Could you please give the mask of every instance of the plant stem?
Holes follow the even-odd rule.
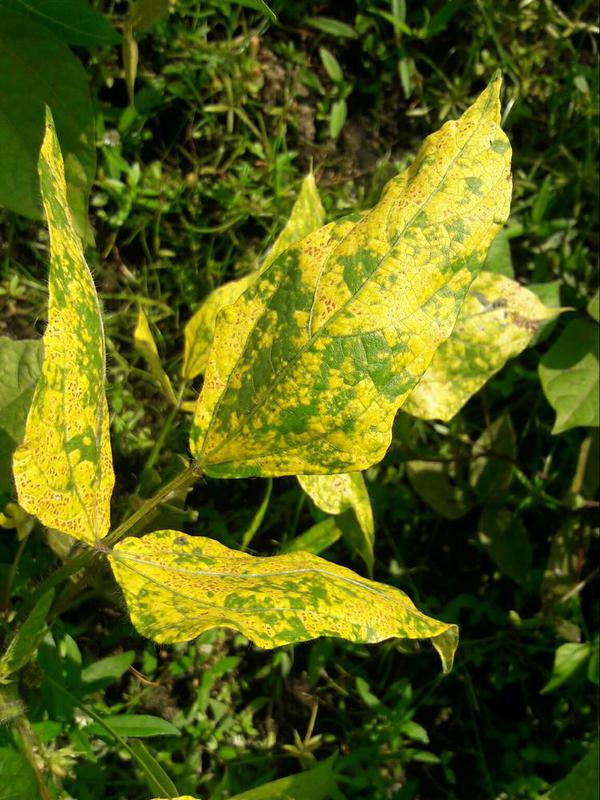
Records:
[[[29,722],[25,716],[21,716],[13,723],[14,727],[18,733],[21,746],[21,751],[31,766],[34,772],[38,786],[39,793],[42,800],[52,800],[52,797],[46,785],[43,774],[37,763],[34,751],[35,738]]]
[[[154,495],[148,499],[120,525],[97,544],[97,549],[104,551],[109,549],[126,535],[131,529],[157,506],[168,498],[173,493],[192,484],[201,475],[201,471],[193,461],[187,468],[163,487]]]

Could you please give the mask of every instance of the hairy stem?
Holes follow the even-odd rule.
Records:
[[[98,543],[97,548],[102,551],[110,548],[119,541],[138,523],[173,493],[194,483],[201,476],[201,471],[196,463],[192,462],[187,468],[163,487],[154,495],[148,499],[120,525]]]

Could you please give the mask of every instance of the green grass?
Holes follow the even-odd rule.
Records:
[[[118,486],[114,514],[119,519],[135,494],[145,496],[179,469],[179,455],[187,452],[187,421],[176,419],[154,467],[139,477],[168,410],[131,341],[139,301],[148,315],[167,369],[175,382],[182,362],[182,326],[209,290],[250,270],[285,222],[303,174],[312,166],[330,219],[374,203],[387,179],[409,161],[423,136],[461,112],[498,66],[505,72],[504,123],[515,151],[511,249],[515,275],[523,284],[560,281],[561,302],[581,312],[596,288],[598,252],[598,115],[597,22],[594,3],[411,2],[402,21],[402,2],[272,3],[279,24],[234,3],[179,1],[174,12],[141,40],[135,111],[129,107],[118,49],[82,51],[97,108],[98,172],[90,207],[96,245],[88,254],[106,312],[110,409]],[[439,678],[435,653],[391,642],[369,648],[327,639],[270,652],[252,649],[242,637],[213,631],[189,646],[158,648],[135,634],[106,576],[52,627],[54,641],[60,644],[63,682],[77,692],[77,665],[132,648],[137,669],[84,700],[99,712],[151,713],[172,720],[183,736],[148,741],[181,792],[217,800],[323,759],[337,750],[341,793],[347,798],[519,798],[535,800],[572,768],[596,733],[597,696],[584,674],[541,696],[559,644],[598,632],[596,499],[574,509],[570,491],[585,430],[552,436],[553,413],[541,392],[536,370],[540,358],[564,325],[561,320],[547,338],[508,366],[447,427],[417,422],[400,415],[387,459],[366,474],[376,518],[375,578],[407,589],[420,608],[462,626],[458,663],[449,678]],[[497,503],[522,528],[532,556],[527,581],[513,582],[490,558],[478,535],[479,506],[454,522],[443,518],[422,501],[407,476],[407,462],[427,458],[451,464],[450,485],[467,488],[468,445],[506,409],[517,432],[516,470],[510,489]],[[83,800],[150,797],[144,782],[118,746],[95,739],[87,750],[74,733],[82,713],[66,706],[32,668],[24,686],[31,719],[56,721],[43,753],[66,793]],[[0,210],[0,334],[23,337],[42,333],[46,299],[47,238],[43,227]],[[238,544],[263,497],[262,481],[206,481],[152,522]],[[269,512],[251,547],[266,555],[321,517],[290,478],[276,481]],[[542,584],[553,536],[562,529],[566,541],[558,551],[579,590],[562,603]],[[38,536],[27,544],[14,590],[18,602],[53,560]],[[336,141],[330,138],[331,107],[345,94],[349,116]],[[325,34],[310,21],[325,16],[353,27],[354,37]],[[344,85],[331,81],[318,52],[323,46],[336,56]],[[360,561],[338,542],[325,555],[361,571]],[[11,564],[17,544],[6,531],[0,543],[1,563]],[[122,4],[97,4],[117,20]]]

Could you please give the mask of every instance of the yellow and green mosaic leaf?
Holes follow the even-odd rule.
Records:
[[[216,477],[332,473],[362,470],[382,459],[390,442],[393,417],[426,370],[436,350],[451,333],[464,298],[485,257],[489,245],[507,218],[511,196],[510,145],[500,126],[500,77],[496,77],[463,116],[426,139],[411,167],[388,183],[381,200],[369,213],[325,226],[283,252],[234,303],[221,311],[191,434],[191,450],[205,472]]]
[[[298,480],[305,491],[319,508],[329,514],[338,515],[350,510],[354,512],[358,524],[360,535],[360,540],[357,544],[357,548],[371,571],[373,564],[374,522],[370,500],[362,473],[356,472],[327,475],[310,475],[298,476]]]
[[[258,272],[263,273],[276,259],[279,255],[292,245],[300,241],[308,235],[322,226],[325,221],[325,210],[321,202],[314,175],[311,171],[304,178],[298,195],[286,224],[267,253]]]
[[[325,212],[321,203],[313,174],[309,173],[304,179],[297,199],[293,207],[288,221],[264,259],[258,273],[251,273],[237,280],[226,283],[214,290],[206,299],[187,324],[185,330],[185,339],[184,360],[182,374],[185,379],[190,380],[204,372],[213,340],[217,314],[223,308],[234,303],[255,279],[261,273],[286,249],[324,224]]]
[[[109,434],[109,419],[105,391],[105,343],[100,308],[92,277],[86,264],[67,201],[63,163],[51,115],[47,110],[45,134],[40,154],[39,169],[42,198],[50,235],[50,252],[48,325],[43,338],[44,354],[42,372],[37,384],[28,416],[23,444],[15,452],[13,470],[20,505],[46,525],[91,543],[105,535],[110,525],[110,499],[114,482]]]
[[[435,620],[420,612],[401,590],[365,579],[350,570],[305,552],[296,552],[270,557],[257,557],[234,551],[211,539],[189,536],[174,530],[163,530],[139,538],[130,538],[118,543],[109,557],[115,576],[123,591],[135,627],[143,635],[161,643],[174,643],[192,640],[204,631],[217,627],[227,627],[238,631],[259,646],[269,648],[322,636],[337,636],[356,642],[374,643],[393,637],[412,639],[430,639],[439,652],[445,671],[451,668],[458,635],[456,626]]]
[[[450,420],[483,385],[486,381],[503,367],[507,360],[516,356],[528,346],[541,324],[561,313],[561,309],[546,307],[534,293],[505,276],[483,271],[475,280],[462,306],[452,334],[439,348],[420,382],[412,392],[403,406],[403,411],[420,418]]]
[[[166,398],[174,405],[177,401],[170,379],[163,369],[157,346],[153,336],[145,313],[141,306],[139,306],[136,327],[134,331],[134,345],[136,349],[144,359],[152,376],[161,389]]]
[[[204,372],[212,344],[217,315],[221,309],[235,302],[257,277],[253,272],[239,279],[223,284],[209,294],[207,298],[185,326],[184,334],[185,342],[182,375],[184,379],[189,380]]]

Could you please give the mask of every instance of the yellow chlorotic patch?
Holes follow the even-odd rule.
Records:
[[[505,276],[483,271],[474,281],[461,309],[452,334],[439,348],[420,382],[406,400],[402,410],[416,417],[448,421],[460,410],[472,395],[510,359],[514,357],[527,347],[541,323],[561,313],[561,309],[546,307],[535,294]]]
[[[388,184],[378,205],[367,213],[323,227],[281,253],[234,303],[221,311],[191,434],[191,450],[205,472],[218,478],[263,475],[338,473],[364,469],[382,459],[389,444],[394,415],[424,374],[437,349],[450,336],[467,291],[481,267],[488,248],[508,216],[511,195],[510,146],[500,127],[500,77],[496,78],[459,120],[448,123],[426,140],[411,167]]]
[[[134,333],[134,346],[147,363],[150,373],[161,388],[164,394],[169,401],[174,404],[177,402],[170,380],[168,376],[163,369],[157,346],[153,336],[145,313],[140,305],[138,312],[136,327]]]
[[[360,472],[325,475],[313,475],[297,476],[301,486],[319,508],[329,514],[341,514],[352,509],[356,517],[360,534],[358,548],[370,571],[373,566],[374,524],[372,509],[368,493],[363,476]]]
[[[127,539],[117,545],[109,558],[116,578],[123,590],[134,625],[141,634],[161,643],[187,642],[209,629],[223,627],[235,629],[261,647],[268,648],[323,636],[337,636],[356,642],[374,643],[393,637],[412,639],[430,638],[438,651],[445,671],[450,670],[458,639],[457,626],[438,621],[420,612],[402,591],[361,577],[352,571],[305,552],[298,552],[263,558],[234,551],[211,539],[190,536],[173,530],[163,530],[139,538]]]
[[[252,273],[238,280],[229,282],[219,287],[209,295],[186,325],[184,359],[182,374],[185,379],[190,380],[204,372],[212,344],[217,315],[221,309],[235,302],[240,296],[269,265],[286,249],[303,238],[324,223],[325,213],[321,203],[313,174],[309,173],[304,179],[297,199],[294,205],[288,222],[265,257],[258,273]]]
[[[183,378],[190,380],[204,372],[212,344],[217,315],[221,309],[235,302],[255,278],[255,274],[250,274],[238,280],[226,283],[211,292],[186,325],[184,333],[185,339],[184,360],[182,372]]]
[[[42,373],[37,383],[27,421],[24,442],[14,453],[13,470],[20,505],[46,525],[91,543],[105,535],[110,526],[110,499],[114,482],[109,434],[109,419],[105,393],[105,344],[99,302],[91,275],[88,269],[67,202],[63,162],[51,115],[47,109],[45,134],[39,158],[40,188],[50,235],[51,259],[49,277],[48,325],[43,338],[44,354]]]

